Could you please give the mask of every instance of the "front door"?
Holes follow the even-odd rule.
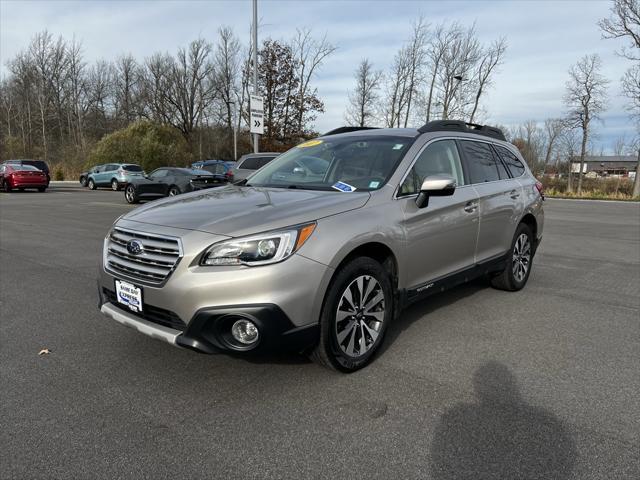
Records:
[[[455,140],[438,140],[427,145],[418,155],[417,159],[402,183],[398,195],[401,202],[404,215],[403,225],[406,241],[405,269],[407,273],[406,284],[410,290],[428,289],[433,281],[473,266],[478,230],[478,197],[473,187],[467,185]],[[431,197],[426,207],[418,208],[415,201],[421,185],[426,176],[445,174],[456,179],[458,185],[453,195],[445,197]]]

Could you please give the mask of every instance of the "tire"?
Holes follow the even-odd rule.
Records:
[[[490,280],[492,286],[497,289],[509,291],[517,291],[523,288],[527,283],[531,270],[534,253],[533,246],[533,237],[531,229],[528,225],[521,223],[516,230],[508,256],[504,270],[493,276]]]
[[[175,196],[180,194],[181,193],[180,189],[176,186],[171,186],[168,191],[168,196]]]
[[[387,326],[393,318],[394,306],[393,288],[388,274],[378,262],[368,257],[360,257],[351,261],[338,271],[327,291],[320,319],[320,341],[310,356],[316,362],[326,367],[347,373],[357,371],[370,363],[383,341]],[[361,302],[362,290],[366,293],[365,301]]]
[[[9,183],[5,180],[4,179],[2,183],[3,191],[8,193],[12,191],[12,188]]]
[[[87,183],[89,189],[92,190],[96,190],[96,188],[97,188],[94,180],[93,179],[89,179]]]
[[[120,190],[120,186],[117,180],[118,179],[112,179],[111,184],[111,189],[114,191],[118,191]]]
[[[87,178],[83,176],[84,177],[80,177],[80,184],[82,187],[86,187],[87,185]]]
[[[139,203],[139,197],[136,191],[134,186],[130,184],[126,186],[125,191],[125,200],[130,204],[134,204]]]
[[[38,187],[38,191],[40,192],[44,192],[46,191],[46,187]]]
[[[25,191],[25,188],[23,187],[18,187],[18,191],[23,192]]]

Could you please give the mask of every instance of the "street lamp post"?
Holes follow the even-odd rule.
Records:
[[[253,57],[254,77],[253,79],[254,83],[253,87],[254,95],[258,95],[258,60],[257,50],[258,46],[257,37],[258,22],[257,7],[257,0],[253,0]],[[254,153],[259,153],[259,135],[256,133],[253,134]]]
[[[457,83],[455,89],[455,93],[456,103],[460,109],[461,113],[460,114],[461,119],[463,119],[462,110],[460,104],[460,94],[461,84],[464,79],[462,75],[456,75],[452,78],[457,81]]]

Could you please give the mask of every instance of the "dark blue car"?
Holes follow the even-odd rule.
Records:
[[[195,169],[203,169],[212,173],[215,175],[224,175],[228,182],[233,182],[234,178],[233,173],[233,169],[237,163],[232,161],[214,160],[202,160],[192,163],[191,167]]]

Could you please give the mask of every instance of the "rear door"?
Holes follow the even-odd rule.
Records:
[[[512,179],[504,165],[495,154],[490,143],[481,141],[464,139],[459,141],[465,164],[471,182],[479,197],[479,212],[480,216],[478,238],[476,253],[476,262],[480,262],[501,256],[509,249],[519,216],[519,208],[521,193],[521,186],[516,180]]]
[[[418,155],[413,165],[401,183],[397,196],[402,205],[404,217],[403,226],[407,243],[404,268],[407,273],[406,282],[410,289],[415,289],[418,294],[424,289],[429,289],[430,282],[473,266],[478,228],[478,199],[475,189],[467,184],[456,142],[451,139],[443,139],[427,144]],[[416,198],[423,181],[427,176],[445,174],[456,179],[458,185],[453,195],[446,197],[430,197],[428,206],[419,209],[416,204]]]
[[[150,183],[146,184],[144,188],[145,193],[157,195],[166,195],[168,190],[167,178],[169,173],[167,168],[160,168],[152,172],[149,176]]]

